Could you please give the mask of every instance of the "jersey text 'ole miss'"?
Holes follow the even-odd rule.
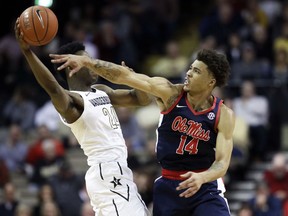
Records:
[[[215,160],[215,152],[217,133],[217,125],[219,120],[220,110],[220,106],[224,101],[216,97],[215,96],[212,106],[208,109],[203,111],[197,112],[189,105],[187,98],[187,93],[183,92],[169,110],[161,112],[159,124],[157,131],[157,158],[163,168],[169,170],[175,170],[180,171],[184,170],[197,171],[205,170],[209,168]]]

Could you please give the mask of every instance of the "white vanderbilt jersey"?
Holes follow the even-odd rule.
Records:
[[[82,114],[73,124],[68,124],[65,120],[61,118],[64,124],[71,128],[72,131],[79,143],[85,154],[88,158],[87,159],[88,165],[91,166],[100,163],[112,161],[118,161],[126,164],[127,155],[127,151],[121,128],[114,107],[113,107],[107,94],[99,89],[95,92],[72,91],[81,95],[84,101],[84,109]]]

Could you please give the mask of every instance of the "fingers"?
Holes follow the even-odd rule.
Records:
[[[121,64],[122,66],[127,67],[124,61],[122,61]]]
[[[193,173],[192,172],[188,172],[186,173],[181,175],[181,177],[186,178],[186,180],[182,181],[176,189],[176,190],[180,190],[187,189],[182,193],[178,196],[182,197],[186,197],[186,198],[191,196],[196,193],[198,189],[195,178],[192,178]]]
[[[192,187],[189,188],[179,195],[180,197],[184,197],[187,198],[193,196],[198,190],[196,186]]]
[[[49,54],[49,57],[52,58],[51,62],[54,63],[61,63],[67,61],[69,59],[69,55],[61,54],[62,55],[56,54]]]
[[[52,58],[51,61],[53,63],[65,63],[63,64],[56,69],[58,70],[62,70],[68,67],[69,67],[69,61],[68,63],[69,57],[70,56],[64,55],[50,54],[48,55]]]
[[[180,190],[181,190],[194,186],[195,179],[188,179],[180,183],[178,187],[175,189]]]

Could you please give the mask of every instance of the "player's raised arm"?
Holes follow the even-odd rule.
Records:
[[[88,68],[91,72],[96,74],[108,80],[113,83],[126,85],[136,89],[138,89],[162,99],[164,102],[169,100],[172,95],[178,94],[179,90],[176,86],[166,79],[161,77],[150,77],[144,74],[135,73],[131,73],[128,68],[120,65],[109,62],[96,59],[92,59],[88,56],[68,55],[64,55],[50,54],[52,64],[53,63],[64,63],[57,70],[61,70],[65,68],[70,68],[70,76],[79,71],[83,67]]]
[[[18,42],[22,52],[32,71],[36,79],[39,84],[46,92],[50,97],[55,107],[60,114],[64,117],[68,119],[75,119],[79,116],[72,116],[75,114],[79,115],[75,112],[71,112],[70,116],[67,116],[67,110],[71,108],[71,98],[67,91],[59,84],[53,75],[45,65],[41,61],[30,48],[30,45],[23,40],[23,34],[20,30],[19,25],[19,17],[15,24],[14,28],[15,32],[15,36]]]

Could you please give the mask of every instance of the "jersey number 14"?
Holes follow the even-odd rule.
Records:
[[[193,139],[186,144],[187,138],[187,136],[183,135],[182,134],[181,139],[179,145],[176,151],[177,154],[184,154],[184,151],[189,152],[189,154],[197,154],[198,152],[198,147],[199,139],[195,138],[191,138]]]

